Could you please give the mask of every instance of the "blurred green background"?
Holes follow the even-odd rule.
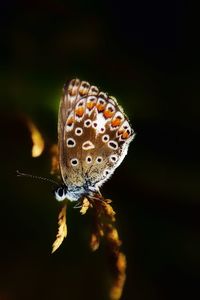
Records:
[[[91,253],[88,246],[89,235],[91,228],[91,217],[87,215],[83,217],[71,206],[68,210],[68,238],[54,255],[50,255],[51,245],[55,237],[57,228],[57,215],[60,206],[54,199],[49,185],[24,178],[16,178],[15,169],[34,174],[49,177],[50,161],[48,150],[51,144],[57,141],[57,117],[58,105],[62,87],[65,81],[75,77],[87,80],[116,97],[127,113],[137,134],[122,165],[118,168],[111,180],[106,183],[102,190],[104,196],[113,199],[113,206],[117,213],[117,223],[128,263],[127,276],[123,299],[157,300],[164,299],[181,299],[184,295],[193,300],[192,293],[198,294],[198,281],[197,270],[200,264],[199,210],[200,196],[198,172],[199,154],[198,148],[199,130],[199,69],[200,65],[198,40],[199,32],[197,10],[181,1],[133,1],[132,4],[125,0],[118,4],[116,1],[11,1],[1,2],[0,17],[1,35],[0,74],[1,88],[0,93],[1,107],[0,111],[1,133],[1,195],[0,224],[1,231],[0,246],[0,300],[27,299],[87,299],[106,300],[110,281],[109,269],[104,242],[96,253]],[[24,122],[24,116],[29,116],[39,128],[47,141],[45,153],[39,158],[31,159],[31,138]]]

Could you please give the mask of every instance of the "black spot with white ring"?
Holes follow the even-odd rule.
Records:
[[[115,163],[117,160],[118,156],[116,155],[111,155],[109,158],[112,163]]]
[[[96,161],[99,165],[103,160],[104,159],[100,156],[99,155],[96,159]]]
[[[108,176],[110,173],[111,172],[107,169],[105,169],[103,173],[104,176]]]
[[[76,141],[72,138],[68,138],[67,141],[67,147],[71,148],[76,146]]]
[[[92,157],[91,156],[88,156],[86,157],[86,161],[89,165],[92,161]]]
[[[71,165],[73,166],[77,166],[79,161],[78,160],[77,158],[73,158],[72,160],[71,158]]]
[[[118,143],[115,141],[111,140],[111,142],[110,140],[108,144],[109,148],[116,150],[118,149]]]
[[[90,119],[86,119],[88,120],[85,120],[84,125],[84,127],[90,127],[92,125],[92,121]]]
[[[75,130],[75,134],[78,136],[81,136],[83,133],[83,129],[81,127],[77,127]]]
[[[102,141],[106,143],[106,141],[107,143],[109,139],[109,135],[107,134],[105,135],[103,135],[102,140]]]
[[[104,133],[105,131],[105,127],[102,127],[100,130],[101,133]]]

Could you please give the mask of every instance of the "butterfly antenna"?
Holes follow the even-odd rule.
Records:
[[[29,178],[41,180],[49,182],[54,184],[59,185],[57,182],[51,179],[43,177],[33,175],[20,172],[18,169],[16,172],[18,177],[29,177]]]

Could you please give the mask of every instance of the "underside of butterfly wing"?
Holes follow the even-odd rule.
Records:
[[[69,183],[69,185],[75,182],[74,186],[75,185],[81,186],[84,181],[82,177],[82,173],[80,167],[75,169],[71,168],[69,162],[69,157],[73,158],[71,154],[70,148],[66,143],[68,136],[67,132],[74,129],[75,122],[74,109],[75,105],[80,99],[89,95],[97,95],[99,91],[96,86],[90,86],[89,82],[83,81],[78,80],[80,79],[72,79],[68,85],[64,85],[62,99],[61,97],[58,116],[58,140],[59,160],[60,170],[62,178],[65,184]],[[73,152],[76,153],[78,149],[73,149]]]
[[[126,116],[113,97],[109,97],[106,93],[100,92],[95,86],[91,86],[86,82],[81,82],[78,80],[72,80],[65,92],[60,104],[59,137],[60,167],[63,180],[67,186],[81,186],[85,185],[91,187],[96,187],[101,186],[103,182],[107,180],[122,161],[127,152],[129,144],[134,136],[133,131]]]

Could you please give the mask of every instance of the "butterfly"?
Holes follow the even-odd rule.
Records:
[[[115,170],[121,163],[127,153],[130,142],[133,140],[135,134],[122,108],[118,104],[116,99],[101,91],[97,87],[79,79],[72,79],[69,83],[64,85],[63,92],[60,102],[58,117],[58,135],[59,167],[63,183],[54,190],[55,197],[58,201],[62,201],[66,199],[72,201],[77,201],[85,197],[91,198],[96,194],[100,194],[99,189],[106,180],[112,175]]]

